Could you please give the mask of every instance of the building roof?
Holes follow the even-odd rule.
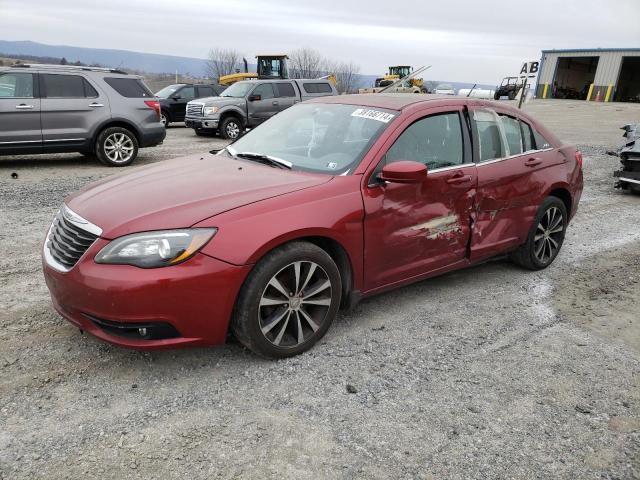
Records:
[[[640,52],[640,48],[634,47],[632,48],[604,48],[582,49],[558,49],[542,50],[542,53],[569,53],[592,52],[597,52],[604,53],[608,52],[631,51],[635,51]]]

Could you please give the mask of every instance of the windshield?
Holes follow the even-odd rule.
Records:
[[[225,90],[220,96],[224,97],[228,97],[241,98],[245,97],[248,92],[251,88],[257,84],[249,82],[239,82],[232,85]]]
[[[227,150],[233,155],[248,152],[270,156],[291,163],[292,169],[337,175],[346,174],[353,170],[385,128],[400,114],[396,111],[377,108],[337,104],[306,103],[293,106],[276,115],[235,142]]]
[[[156,92],[155,96],[161,98],[166,98],[170,97],[173,93],[183,86],[182,84],[176,84],[174,85],[170,85]]]

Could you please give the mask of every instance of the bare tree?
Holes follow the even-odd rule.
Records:
[[[221,77],[235,72],[240,66],[242,56],[238,51],[231,49],[216,48],[209,51],[209,58],[207,62],[207,71],[210,77],[217,79]]]
[[[359,78],[360,66],[351,61],[347,62],[338,62],[327,66],[328,73],[332,73],[335,75],[337,82],[337,88],[339,93],[352,93],[358,88]]]
[[[326,60],[319,51],[308,47],[304,47],[293,51],[289,55],[289,73],[291,78],[316,78],[323,75],[326,70]]]

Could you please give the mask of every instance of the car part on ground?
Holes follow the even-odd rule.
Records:
[[[626,132],[622,135],[626,140],[624,145],[616,153],[620,158],[622,166],[621,170],[614,172],[614,177],[618,179],[614,187],[631,191],[640,194],[640,124],[628,124],[621,128]]]
[[[76,152],[95,155],[108,165],[124,166],[134,161],[140,148],[155,146],[164,140],[166,132],[160,120],[160,106],[140,77],[113,69],[54,65],[18,65],[0,68],[0,82],[10,86],[0,99],[0,155],[29,154],[43,154],[63,152]],[[109,138],[103,134],[117,127],[126,138]]]
[[[340,308],[356,304],[358,299],[506,254],[528,269],[546,268],[558,255],[568,223],[576,213],[582,190],[582,156],[574,147],[564,144],[527,114],[504,104],[449,97],[375,94],[317,98],[288,109],[218,152],[171,160],[101,182],[67,198],[43,245],[43,269],[55,309],[74,325],[108,342],[134,348],[151,349],[224,343],[231,327],[242,343],[264,356],[283,357],[300,353],[319,341]]]
[[[219,133],[223,138],[233,140],[239,138],[246,129],[254,127],[262,123],[269,118],[297,103],[313,98],[337,95],[337,91],[333,83],[326,79],[316,79],[312,80],[297,79],[293,80],[248,80],[236,82],[223,92],[220,96],[192,101],[187,104],[186,111],[185,125],[194,129],[199,136],[202,132]]]

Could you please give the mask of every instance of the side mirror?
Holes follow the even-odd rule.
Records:
[[[424,182],[427,178],[427,168],[424,164],[414,161],[403,161],[405,160],[391,163],[385,166],[377,177],[384,182],[407,184]]]
[[[248,100],[252,102],[255,101],[260,101],[261,99],[261,95],[253,94],[255,95],[250,95],[248,98]]]

